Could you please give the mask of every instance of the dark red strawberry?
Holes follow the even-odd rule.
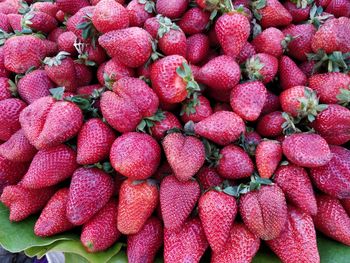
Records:
[[[286,121],[286,119],[282,116],[282,112],[278,111],[277,111],[266,114],[259,121],[257,125],[257,131],[261,136],[272,138],[270,137],[275,137],[279,136],[283,134],[283,130],[282,126]]]
[[[306,213],[310,215],[316,215],[317,211],[317,207],[315,195],[312,186],[311,182],[305,169],[301,167],[291,164],[280,166],[275,173],[274,182],[282,189],[286,196],[287,200],[299,209]]]
[[[262,115],[265,115],[272,112],[280,110],[281,106],[280,105],[279,97],[273,93],[268,90],[267,90],[265,103],[263,108],[262,111]]]
[[[268,54],[264,53],[259,53],[255,55],[254,55],[246,61],[245,66],[246,73],[249,79],[254,80],[260,80],[265,84],[266,84],[272,81],[276,75],[278,70],[278,62],[277,58]]]
[[[156,7],[157,13],[170,18],[171,19],[180,18],[182,14],[186,11],[187,8],[189,3],[188,0],[157,0],[156,3]]]
[[[1,194],[4,188],[9,185],[13,185],[18,183],[26,172],[28,168],[28,164],[27,163],[23,163],[13,162],[0,155],[0,194]]]
[[[15,132],[19,130],[21,126],[19,120],[20,113],[26,108],[26,105],[22,100],[14,98],[11,98],[0,101],[0,140],[5,141],[7,141]]]
[[[345,0],[331,0],[327,6],[326,10],[325,11],[332,14],[336,17],[349,17],[350,15],[350,5],[349,1]]]
[[[295,24],[301,23],[302,22],[308,20],[310,13],[310,11],[312,6],[312,2],[310,1],[303,1],[293,0],[289,0],[284,3],[284,6],[288,11],[291,15],[293,19],[292,22]]]
[[[38,11],[30,11],[24,15],[21,21],[22,27],[24,29],[30,29],[38,32],[49,33],[56,28],[58,23],[54,17],[44,12]]]
[[[163,227],[161,222],[158,218],[154,217],[150,217],[146,222],[143,227],[138,233],[131,235],[127,236],[127,254],[129,262],[134,262],[153,263],[157,252],[162,245],[163,241]]]
[[[91,68],[84,64],[76,63],[74,63],[74,66],[76,74],[76,78],[77,86],[82,86],[89,85],[91,82],[93,77],[93,73],[91,69]]]
[[[64,188],[57,191],[50,199],[41,213],[39,218],[36,222],[34,227],[34,231],[35,235],[42,237],[46,237],[55,235],[66,231],[75,227],[71,222],[69,222],[66,216],[66,207],[68,200],[69,188]]]
[[[172,229],[183,228],[183,225],[191,213],[200,196],[200,187],[198,183],[193,179],[183,182],[179,181],[175,176],[166,176],[162,181],[160,187],[160,202],[163,221],[166,229]]]
[[[87,0],[78,0],[74,1],[66,0],[57,0],[56,3],[58,8],[64,12],[70,14],[74,14],[80,10],[80,9],[89,5],[89,1]]]
[[[5,66],[4,49],[4,47],[2,46],[0,46],[0,77],[3,77],[8,78],[10,75],[10,71],[7,70]]]
[[[203,166],[197,174],[196,177],[200,183],[201,187],[205,190],[206,190],[213,187],[218,186],[223,182],[223,178],[220,177],[215,168],[204,166]]]
[[[244,147],[243,148],[250,156],[254,156],[255,154],[257,145],[262,141],[262,139],[260,135],[255,131],[247,127],[247,131],[246,132],[240,139],[240,146]]]
[[[346,211],[349,216],[350,214],[350,199],[343,199],[341,200],[340,200],[343,207]]]
[[[276,57],[280,57],[283,53],[284,49],[286,49],[288,43],[286,39],[285,41],[285,36],[279,29],[272,27],[266,29],[261,33],[257,36],[256,36],[252,42],[252,44],[254,48],[257,53],[265,53]]]
[[[209,23],[210,13],[203,10],[199,8],[195,7],[196,8],[192,8],[188,9],[181,19],[178,23],[178,24],[185,34],[190,35],[192,35],[203,32]]]
[[[204,60],[207,55],[208,55],[209,47],[209,40],[207,36],[203,34],[195,34],[187,39],[187,54],[186,56],[188,61],[193,64],[197,64]]]
[[[282,159],[282,148],[281,144],[277,141],[271,140],[262,140],[258,145],[256,149],[255,156],[257,169],[261,178],[270,178],[274,173],[279,164]]]
[[[227,103],[222,102],[218,102],[214,105],[213,110],[214,112],[221,111],[230,111],[232,110],[230,105]]]
[[[154,126],[151,127],[150,130],[152,136],[158,140],[160,140],[164,138],[168,130],[175,128],[181,129],[182,127],[181,123],[180,122],[174,114],[170,112],[165,111],[163,112],[164,116],[164,119],[154,122]]]
[[[51,16],[51,17],[55,17],[57,12],[59,11],[59,8],[56,3],[50,2],[34,2],[31,7],[35,10],[43,12]]]
[[[286,26],[292,23],[292,16],[284,6],[277,0],[269,0],[263,1],[259,0],[253,2],[253,8],[256,10],[257,16],[263,28],[283,26]]]
[[[157,169],[159,165],[160,161],[161,150],[156,140],[149,135],[135,132],[129,132],[131,133],[126,133],[116,139],[112,146],[110,153],[110,160],[113,167],[116,171],[129,178],[136,180],[146,179],[153,175]]]
[[[256,52],[254,46],[248,42],[246,42],[246,43],[241,50],[239,54],[236,58],[236,61],[240,64],[244,63],[248,59],[252,56],[256,54]]]
[[[185,101],[182,107],[180,115],[181,115],[181,118],[184,123],[187,123],[188,121],[199,122],[210,116],[213,112],[211,107],[210,102],[207,98],[199,94],[198,99],[198,104],[196,105],[192,105],[194,104],[192,100]]]
[[[133,0],[131,1],[130,1],[126,8],[129,18],[129,22],[131,27],[133,26],[142,27],[147,19],[153,16],[153,14],[155,11],[155,4],[153,0],[147,0],[141,1],[137,0]]]
[[[287,56],[282,56],[282,57],[279,61],[279,75],[280,85],[284,90],[289,89],[296,86],[305,86],[307,82],[307,78],[304,73],[300,70],[294,61]]]

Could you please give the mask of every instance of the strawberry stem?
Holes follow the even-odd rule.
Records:
[[[154,125],[155,127],[156,122],[160,122],[165,119],[165,115],[163,111],[160,109],[158,109],[156,113],[152,116],[143,118],[139,125],[137,126],[136,130],[140,132],[146,133],[146,131],[150,134],[152,134],[151,129]]]

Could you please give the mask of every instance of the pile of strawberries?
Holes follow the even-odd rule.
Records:
[[[130,263],[153,262],[157,253],[163,253],[165,263],[199,262],[205,251],[210,249],[212,263],[251,262],[263,240],[283,262],[320,262],[314,229],[350,247],[350,151],[346,146],[350,139],[350,43],[350,0],[235,0],[199,0],[195,1],[181,0],[75,0],[37,1],[1,0],[0,5],[0,171],[1,202],[9,208],[11,221],[20,221],[33,214],[40,214],[34,229],[36,235],[46,237],[74,229],[81,229],[81,242],[89,253],[106,250],[116,242],[127,242],[127,255]]]

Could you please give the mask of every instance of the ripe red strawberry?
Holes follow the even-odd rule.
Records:
[[[263,1],[259,0],[253,2],[253,8],[255,8],[262,27],[265,28],[271,27],[286,26],[292,23],[292,16],[284,6],[277,0],[269,0]]]
[[[11,26],[13,31],[17,30],[18,31],[22,31],[22,26],[21,21],[23,17],[23,16],[19,14],[9,14],[7,15],[8,19],[8,20]]]
[[[258,36],[256,36],[252,42],[252,44],[254,48],[257,53],[265,53],[273,56],[278,57],[282,56],[284,49],[286,49],[288,43],[287,43],[285,39],[285,35],[278,29],[273,27],[270,27],[261,32]]]
[[[76,158],[76,154],[74,150],[69,147],[65,145],[58,145],[60,146],[53,147],[46,150],[42,150],[37,153],[32,161],[28,171],[20,183],[21,186],[34,189],[46,187],[54,185],[65,180],[71,176],[77,167]]]
[[[186,56],[189,62],[193,64],[197,64],[204,60],[208,54],[209,48],[209,39],[206,35],[202,34],[195,34],[187,39],[187,54]]]
[[[51,16],[51,17],[55,17],[57,12],[59,11],[59,9],[57,5],[55,3],[51,2],[34,2],[31,7],[33,7],[34,10],[43,12]]]
[[[313,218],[314,223],[317,230],[323,233],[323,234],[348,246],[350,245],[350,219],[346,212],[342,206],[339,200],[325,195],[318,195],[317,198],[318,213]]]
[[[58,37],[57,42],[58,47],[59,51],[64,51],[69,53],[74,56],[75,55],[77,54],[77,51],[73,44],[75,44],[77,40],[77,36],[72,32],[71,31],[68,31],[64,32]]]
[[[350,5],[349,1],[345,0],[331,0],[327,6],[326,10],[325,11],[332,14],[336,17],[349,17],[350,15]]]
[[[279,75],[280,85],[284,90],[289,89],[296,86],[305,86],[307,82],[307,78],[305,74],[300,70],[294,61],[287,56],[282,56],[282,57],[279,61]]]
[[[147,62],[151,55],[152,51],[151,37],[148,32],[140,28],[136,27],[129,27],[131,28],[122,29],[114,31],[111,31],[99,37],[99,43],[106,51],[111,57],[116,57],[120,62],[129,67],[135,68],[141,66]]]
[[[11,98],[0,101],[0,140],[5,141],[7,141],[14,133],[20,129],[19,116],[21,112],[25,109],[26,105],[22,100],[14,98]]]
[[[292,164],[288,164],[279,167],[275,173],[274,182],[282,189],[286,196],[287,200],[291,203],[296,207],[306,213],[310,215],[316,215],[317,211],[317,207],[315,195],[312,186],[311,182],[305,169],[301,167]]]
[[[265,178],[270,178],[274,173],[279,164],[282,159],[282,148],[281,144],[277,141],[273,140],[262,140],[257,146],[255,154],[257,170],[258,170],[260,177]]]
[[[64,188],[57,191],[50,199],[41,213],[39,218],[36,222],[34,227],[34,231],[35,235],[42,237],[46,237],[55,235],[66,231],[75,227],[71,222],[69,222],[66,216],[66,207],[68,200],[69,188]]]
[[[282,144],[283,149],[283,153],[290,161],[299,166],[311,168],[316,167],[322,166],[326,164],[331,160],[332,156],[327,142],[320,136],[316,134],[304,133],[300,133],[291,135],[285,138]]]
[[[78,87],[77,91],[77,95],[92,95],[97,89],[97,91],[103,88],[102,87],[100,84],[93,84],[95,85],[90,85],[86,86]]]
[[[110,31],[126,28],[129,26],[129,19],[128,12],[122,5],[117,2],[113,0],[101,0],[96,6],[93,12],[92,22],[96,29],[101,33],[106,33]]]
[[[50,188],[34,189],[28,189],[18,185],[11,185],[5,187],[2,193],[1,197],[1,201],[4,205],[8,207],[10,211],[10,221],[21,221],[29,216],[38,212],[44,208],[47,202],[55,192],[55,188],[51,187]]]
[[[132,179],[128,179],[122,183],[119,195],[118,220],[117,218],[118,229],[121,233],[129,235],[138,233],[143,227],[148,219],[152,214],[157,206],[159,201],[159,195],[158,186],[153,182],[148,180],[146,181],[133,181]]]
[[[57,0],[56,3],[58,8],[64,12],[70,14],[74,14],[80,10],[82,8],[90,5],[89,1],[87,0],[78,0],[74,1],[66,0]]]
[[[318,189],[330,196],[341,199],[350,198],[350,151],[347,149],[340,146],[330,146],[330,149],[333,156],[330,162],[324,166],[314,168],[310,169],[310,174],[311,178]]]
[[[93,76],[92,70],[88,66],[84,65],[86,64],[74,63],[74,66],[76,74],[76,78],[77,86],[83,86],[88,85],[91,83]]]
[[[214,253],[218,253],[223,250],[228,239],[230,235],[231,227],[234,221],[237,214],[237,205],[235,197],[229,195],[223,192],[214,190],[210,190],[202,195],[199,201],[198,207],[199,209],[199,216],[208,242]]]
[[[282,232],[280,236],[272,240],[267,241],[268,245],[272,250],[282,261],[286,263],[299,262],[313,262],[315,263],[320,262],[320,257],[318,251],[316,238],[316,234],[313,222],[311,216],[304,213],[290,206],[288,208],[288,218],[285,229]]]
[[[240,70],[239,66],[232,57],[224,55],[212,59],[207,63],[203,66],[201,68],[197,78],[196,79],[197,81],[206,85],[210,88],[214,90],[219,92],[231,90],[235,86],[237,85],[240,79]]]
[[[155,257],[157,252],[162,245],[163,241],[163,227],[161,222],[158,218],[154,217],[150,217],[146,222],[143,227],[138,233],[131,235],[127,236],[127,254],[129,262],[137,262],[150,263],[154,262]]]
[[[120,62],[115,58],[110,60],[105,64],[101,64],[98,70],[97,75],[98,80],[101,85],[105,85],[108,87],[112,87],[115,81],[116,81],[124,77],[132,77],[134,76],[134,72],[132,68],[127,67]]]
[[[254,170],[254,166],[252,161],[247,153],[241,148],[237,146],[233,145],[228,145],[223,148],[220,152],[221,157],[218,162],[217,171],[221,177],[229,179],[235,179],[246,178],[251,176]]]
[[[206,190],[213,187],[218,186],[223,182],[223,178],[220,177],[215,168],[204,166],[203,166],[197,174],[196,177],[200,183],[201,187],[202,185],[203,190]]]
[[[183,225],[191,213],[200,196],[200,187],[198,183],[193,179],[183,182],[179,181],[175,176],[166,176],[162,181],[160,187],[160,202],[163,221],[166,229],[172,229],[183,228]]]
[[[13,162],[9,160],[1,155],[0,156],[0,194],[1,194],[4,188],[9,185],[13,185],[18,183],[26,172],[28,168],[28,164],[27,163],[23,163]]]
[[[307,24],[293,25],[293,24],[285,28],[282,32],[286,35],[284,36],[290,35],[293,39],[292,41],[288,43],[288,49],[287,51],[288,55],[292,57],[301,61],[305,61],[308,59],[307,58],[306,54],[311,53],[312,53],[311,42],[312,44],[312,39],[314,35],[316,32],[316,28],[311,24]]]
[[[203,10],[199,8],[195,7],[196,8],[192,8],[188,9],[181,19],[178,23],[178,24],[185,34],[190,35],[192,35],[203,32],[208,24],[210,20],[210,13]]]
[[[276,75],[278,70],[278,62],[277,58],[268,54],[264,53],[259,53],[255,55],[254,55],[246,61],[245,65],[246,73],[249,79],[254,80],[260,80],[265,84],[266,84],[272,81]]]
[[[143,27],[144,24],[147,19],[152,17],[155,10],[155,3],[151,0],[140,1],[138,0],[134,0],[130,1],[126,8],[128,14],[130,26],[133,27],[131,26]]]
[[[349,132],[350,128],[350,110],[344,107],[334,104],[330,104],[332,105],[328,105],[327,109],[323,111],[317,116],[316,120],[312,123],[312,127],[330,144],[337,145],[341,145],[349,141],[350,141],[350,136]]]
[[[138,180],[145,179],[149,178],[157,169],[160,163],[161,151],[160,147],[156,141],[150,135],[139,133],[133,132],[129,132],[131,133],[126,133],[116,139],[112,146],[110,153],[110,160],[111,164],[115,170],[125,176],[134,180]]]
[[[273,93],[268,90],[267,90],[265,103],[261,113],[263,114],[261,115],[267,115],[265,114],[271,113],[275,111],[277,111],[281,109],[280,100],[279,102],[279,97]]]
[[[36,37],[29,35],[25,35],[21,36],[15,36],[7,40],[6,41],[4,47],[4,64],[6,69],[12,72],[17,73],[25,73],[29,68],[34,67],[39,67],[46,54],[46,48],[43,41]]]
[[[10,24],[9,21],[8,16],[6,14],[0,13],[0,29],[3,30],[3,31],[8,33],[12,31],[11,29],[12,29]]]
[[[243,121],[239,116],[232,112],[226,111],[220,111],[211,115],[205,119],[195,124],[194,129],[195,133],[220,145],[227,145],[234,141],[238,139],[241,134],[245,131],[245,125]]]
[[[208,246],[208,242],[207,242],[203,228],[199,219],[195,218],[196,219],[191,219],[184,223],[183,227],[176,229],[164,229],[164,263],[181,262],[199,262],[201,258]]]
[[[75,136],[80,129],[83,123],[83,118],[82,113],[78,106],[77,106],[71,102],[63,101],[57,101],[51,97],[44,97],[35,101],[23,110],[20,115],[20,123],[25,134],[30,143],[40,150],[59,145]]]
[[[30,11],[24,15],[21,20],[22,28],[28,28],[38,32],[49,33],[56,28],[57,28],[57,23],[56,19],[52,16],[44,12],[38,11]]]
[[[311,6],[312,6],[310,2],[310,5],[307,1],[289,0],[284,3],[284,6],[288,11],[291,15],[293,19],[292,22],[295,24],[301,23],[302,22],[308,20],[310,14]]]
[[[115,199],[111,199],[107,204],[86,223],[83,226],[80,239],[83,245],[87,251],[91,253],[106,250],[116,242],[121,235],[117,227],[118,203]]]
[[[26,74],[24,77],[20,79],[17,85],[18,92],[20,96],[23,100],[29,104],[33,103],[36,100],[43,97],[47,96],[51,95],[50,94],[49,90],[55,87],[53,82],[51,81],[46,72],[47,71],[41,70],[35,70]]]
[[[258,81],[249,82],[237,85],[232,89],[230,99],[230,104],[234,112],[238,114],[242,119],[249,121],[253,121],[257,120],[261,113],[261,111],[265,103],[267,91],[265,87],[262,83]]]
[[[8,78],[10,76],[10,72],[6,69],[5,65],[4,50],[4,46],[1,46],[0,49],[0,77],[3,77]]]
[[[170,18],[171,19],[180,18],[182,14],[186,11],[187,8],[189,3],[188,0],[157,0],[156,5],[156,7],[157,13]]]
[[[75,43],[75,47],[77,50],[79,55],[78,56],[78,60],[75,62],[88,66],[95,65],[99,65],[103,63],[106,59],[106,54],[104,50],[101,46],[97,44],[93,45],[94,44],[80,43]]]
[[[14,162],[28,162],[32,160],[37,151],[34,146],[31,145],[27,138],[26,138],[22,129],[20,129],[10,137],[7,141],[0,145],[0,154],[7,159]]]
[[[249,192],[240,198],[239,210],[242,217],[243,221],[250,231],[264,240],[270,240],[279,236],[284,229],[287,218],[287,204],[282,190],[276,185],[269,185],[267,186],[263,186],[258,190]]]
[[[283,130],[282,126],[286,121],[287,120],[283,118],[282,113],[283,112],[277,111],[266,114],[259,121],[257,125],[257,131],[261,136],[272,138],[270,137],[275,137],[279,136],[283,134]]]
[[[67,208],[66,212],[68,220],[75,225],[82,225],[89,221],[101,208],[105,206],[112,195],[114,186],[112,178],[103,171],[96,168],[79,168],[73,174],[70,186]]]
[[[165,111],[163,112],[164,116],[164,119],[154,122],[154,127],[153,125],[150,129],[151,134],[155,139],[160,140],[164,138],[168,130],[175,128],[181,129],[182,127],[181,123],[180,122],[174,114],[170,112]]]
[[[189,121],[198,122],[210,116],[213,112],[211,107],[210,102],[207,98],[199,94],[198,99],[198,104],[194,106],[193,107],[193,102],[190,100],[185,101],[181,109],[181,119],[185,124]]]
[[[164,138],[162,144],[166,157],[177,179],[181,181],[186,181],[190,179],[203,165],[205,161],[205,149],[203,143],[197,138],[193,136],[186,136],[180,133],[176,133],[167,134]]]
[[[246,43],[241,50],[239,54],[236,58],[237,63],[241,64],[243,63],[252,56],[256,54],[256,52],[254,46],[248,42],[246,42]]]
[[[229,238],[225,245],[224,249],[219,253],[212,253],[211,263],[220,263],[243,262],[252,262],[252,261],[260,246],[260,239],[254,234],[250,232],[244,224],[238,223],[234,223],[229,233]]]

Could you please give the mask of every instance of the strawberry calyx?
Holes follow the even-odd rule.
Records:
[[[113,173],[114,171],[113,167],[112,167],[111,163],[106,161],[106,162],[101,163],[101,162],[96,163],[91,165],[86,165],[83,167],[88,168],[97,168],[104,171],[105,172],[109,174]]]
[[[262,16],[263,15],[261,15],[259,10],[264,8],[265,6],[266,8],[266,0],[255,0],[257,1],[253,1],[251,4],[252,9],[254,17],[258,20],[261,20]]]
[[[139,125],[137,126],[136,130],[140,132],[146,133],[147,132],[152,135],[151,128],[155,126],[156,122],[160,122],[165,119],[165,115],[163,111],[160,109],[158,109],[156,113],[152,116],[143,118]]]
[[[159,24],[159,26],[158,30],[157,35],[158,38],[162,38],[166,33],[170,32],[170,30],[180,30],[180,27],[178,26],[173,22],[172,22],[170,18],[162,16],[163,15],[157,15],[157,19]]]
[[[31,11],[32,9],[28,4],[27,2],[23,1],[21,1],[20,4],[20,8],[18,9],[18,13],[23,15]]]
[[[149,13],[151,14],[155,12],[156,12],[155,5],[155,3],[151,0],[138,0],[139,5],[140,4],[143,4],[144,6],[144,10]]]
[[[4,45],[5,41],[14,35],[13,33],[8,33],[1,29],[0,30],[0,46]]]
[[[100,97],[101,95],[104,91],[103,87],[102,89],[96,90],[95,89],[91,95],[78,95],[66,97],[63,100],[71,102],[75,104],[84,112],[86,116],[84,117],[88,117],[89,114],[93,117],[101,118],[101,117],[97,108],[95,107],[94,106],[97,101]]]
[[[196,107],[200,105],[200,101],[198,99],[198,93],[194,93],[191,99],[187,100],[183,103],[184,107],[183,106],[180,112],[180,116],[183,116],[185,113],[188,117],[189,116],[196,113]]]
[[[304,88],[304,97],[299,98],[298,100],[300,103],[300,107],[298,110],[298,118],[302,119],[306,117],[309,122],[313,122],[318,114],[323,111],[329,107],[325,104],[321,104],[319,103],[319,99],[316,92],[308,88]]]
[[[10,87],[9,88],[10,91],[12,96],[14,97],[18,97],[18,89],[16,83],[9,79],[8,82]]]
[[[295,124],[299,124],[301,120],[301,119],[297,117],[295,118],[288,114],[289,113],[284,112],[283,111],[282,116],[286,121],[282,124],[283,133],[286,135],[288,135],[301,132],[301,130],[295,126],[297,125]]]
[[[87,40],[91,38],[91,42],[94,47],[96,47],[96,43],[98,35],[98,32],[94,26],[92,22],[92,14],[87,14],[84,16],[85,20],[85,21],[77,25],[76,28],[82,30],[82,38],[85,40]]]
[[[209,167],[215,167],[218,165],[219,161],[222,157],[222,156],[220,153],[220,149],[214,144],[203,138],[202,141],[204,145],[205,148],[206,160],[209,165]]]
[[[288,47],[289,43],[293,41],[294,40],[300,36],[293,36],[295,37],[291,36],[293,35],[287,34],[283,40],[281,41],[281,45],[283,49],[283,52],[287,52],[288,51]]]
[[[96,66],[96,63],[93,61],[91,61],[87,58],[89,58],[89,55],[87,51],[86,50],[86,44],[82,42],[77,39],[75,40],[74,46],[78,53],[78,59],[74,61],[80,64],[83,64],[87,66]]]
[[[311,53],[307,53],[307,57],[309,61],[314,61],[316,62],[314,68],[313,67],[313,72],[317,72],[321,70],[329,72],[339,72],[346,73],[350,72],[350,52],[344,53],[343,53],[339,51],[335,51],[331,54],[327,54],[324,50],[318,50],[317,54]]]
[[[312,24],[317,28],[318,28],[325,23],[328,19],[333,18],[334,18],[334,15],[326,13],[323,12],[323,8],[320,6],[316,6],[318,5],[314,4],[311,9],[310,12],[310,18],[308,22],[311,24]]]
[[[62,100],[63,100],[64,93],[65,89],[64,87],[56,87],[58,88],[53,88],[49,90],[50,93],[53,98],[59,101]]]
[[[147,61],[146,65],[148,65],[152,62],[150,61],[155,61],[159,59],[160,58],[164,57],[164,55],[158,52],[157,49],[158,45],[158,41],[155,39],[154,38],[151,42],[152,46],[152,53],[150,59]]]
[[[57,66],[61,65],[62,61],[71,55],[69,53],[65,51],[61,51],[54,57],[46,57],[43,62],[45,64],[51,67],[53,66]]]
[[[265,65],[262,63],[261,62],[259,57],[252,57],[248,59],[245,64],[245,68],[244,70],[250,80],[261,80],[263,79],[263,75],[260,72],[260,70],[264,68]]]
[[[338,103],[343,106],[346,107],[350,105],[350,85],[348,89],[340,89],[340,93],[338,94],[336,98],[338,99]]]
[[[291,0],[289,1],[295,4],[297,8],[304,9],[309,5],[311,5],[313,2],[313,0]]]
[[[258,143],[254,141],[250,141],[246,140],[245,134],[243,133],[242,133],[238,141],[238,145],[241,146],[244,150],[246,152],[251,156],[255,156],[256,146],[257,148]]]
[[[116,77],[115,74],[107,75],[109,74],[105,73],[103,75],[105,85],[104,83],[104,85],[108,90],[112,90],[113,86],[116,81]]]

